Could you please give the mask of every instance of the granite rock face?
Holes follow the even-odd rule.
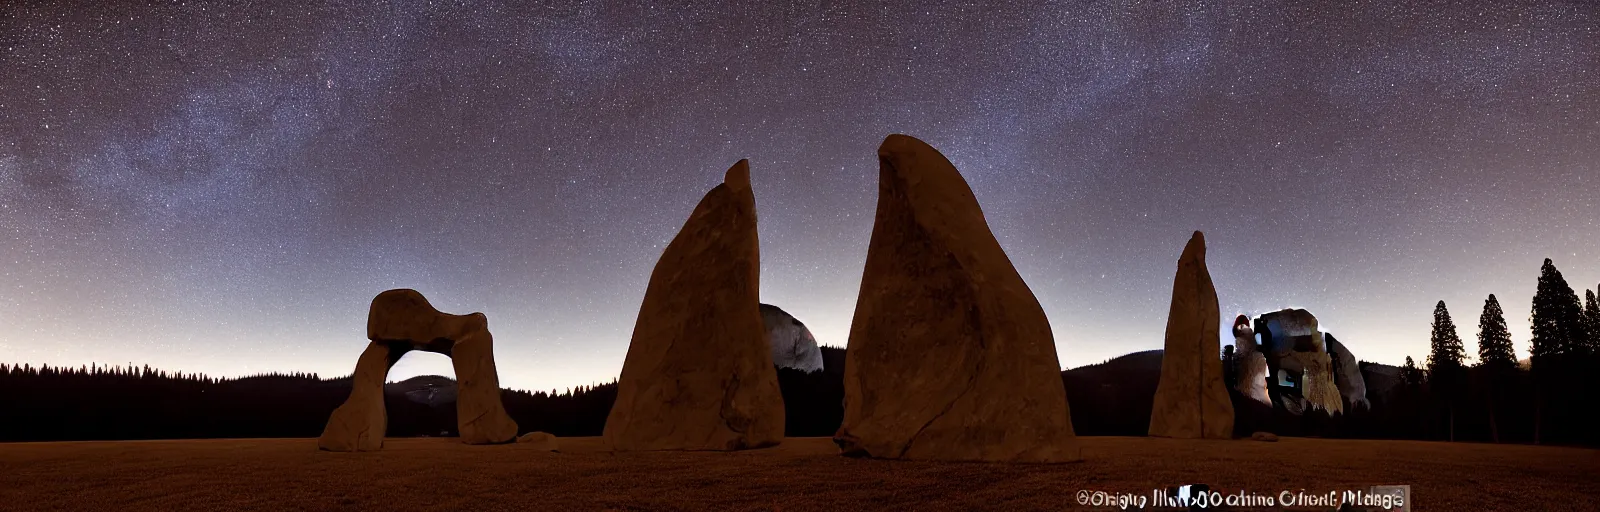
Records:
[[[1320,330],[1318,318],[1305,309],[1285,309],[1262,315],[1259,321],[1266,329],[1256,329],[1258,333],[1266,334],[1271,340],[1266,348],[1268,352],[1283,353],[1293,351],[1308,351],[1325,352],[1324,333]]]
[[[1269,366],[1264,354],[1256,343],[1252,323],[1246,315],[1239,315],[1235,320],[1233,331],[1235,337],[1236,357],[1238,368],[1236,388],[1243,396],[1270,407],[1271,402],[1267,389]]]
[[[1365,379],[1360,370],[1358,361],[1349,350],[1330,333],[1324,333],[1324,340],[1333,363],[1334,371],[1334,382],[1340,393],[1345,404],[1352,408],[1364,408],[1370,410],[1371,405],[1368,399]]]
[[[493,354],[493,342],[484,314],[455,315],[438,312],[418,291],[406,289],[384,291],[375,297],[369,310],[368,335],[370,343],[359,359],[354,373],[350,398],[334,411],[318,443],[322,449],[334,451],[369,451],[381,448],[386,425],[383,397],[383,384],[389,369],[408,350],[421,350],[440,353],[451,357],[457,380],[457,404],[458,426],[461,441],[470,444],[508,443],[516,436],[517,425],[504,411]]]
[[[1185,247],[1179,260],[1167,325],[1161,376],[1154,399],[1148,436],[1184,438],[1230,439],[1233,433],[1234,409],[1224,383],[1220,353],[1218,298],[1205,262],[1206,249],[1203,234],[1197,231]]]
[[[651,275],[618,384],[618,395],[602,433],[606,444],[614,450],[734,450],[775,445],[782,441],[785,427],[784,407],[758,303],[759,257],[754,197],[750,187],[748,162],[740,161],[727,172],[724,182],[707,193],[673,241],[666,248]]]
[[[760,304],[760,311],[770,347],[773,361],[778,368],[789,368],[807,372],[819,371],[823,370],[824,364],[820,348],[811,332],[804,324],[780,308],[766,304]]]
[[[880,176],[877,212],[846,355],[844,421],[835,438],[845,455],[903,459],[1044,462],[1080,460],[1051,331],[1043,310],[990,231],[977,200],[961,175],[943,155],[922,141],[903,135],[890,135],[879,148]]]
[[[1269,386],[1277,392],[1274,400],[1292,415],[1299,415],[1309,410],[1324,410],[1331,414],[1343,412],[1344,397],[1335,379],[1336,363],[1328,349],[1325,333],[1321,331],[1317,317],[1302,309],[1285,309],[1263,315],[1256,320],[1256,332],[1261,335],[1263,352],[1278,372],[1270,378],[1279,384]],[[1285,380],[1294,382],[1289,387],[1281,385]]]

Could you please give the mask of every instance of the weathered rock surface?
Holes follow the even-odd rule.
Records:
[[[382,386],[389,369],[408,350],[421,350],[440,353],[451,357],[457,380],[457,405],[458,427],[461,441],[470,444],[508,443],[515,437],[517,426],[504,411],[493,354],[493,342],[484,314],[455,315],[438,312],[418,291],[407,289],[384,291],[375,297],[369,310],[368,335],[371,342],[358,361],[352,382],[352,394],[346,402],[334,411],[318,443],[321,448],[334,451],[366,451],[380,449],[386,425]]]
[[[1349,350],[1330,333],[1326,333],[1323,338],[1332,359],[1334,370],[1334,381],[1345,403],[1352,408],[1365,408],[1370,410],[1371,404],[1367,397],[1367,386],[1358,361]]]
[[[606,443],[614,450],[734,450],[774,445],[782,441],[785,426],[784,407],[758,303],[759,255],[754,197],[750,187],[748,162],[741,161],[728,170],[724,182],[707,193],[661,257],[651,275],[618,384],[618,395],[602,433]]]
[[[1271,402],[1267,389],[1267,381],[1269,369],[1266,358],[1255,341],[1255,335],[1250,319],[1244,315],[1239,315],[1235,320],[1233,331],[1235,338],[1236,357],[1238,372],[1236,388],[1243,396],[1270,407]]]
[[[760,304],[760,310],[774,364],[780,368],[789,368],[808,372],[824,370],[824,363],[821,350],[814,337],[805,325],[780,308],[767,304]]]
[[[1308,311],[1303,309],[1286,309],[1262,315],[1260,321],[1266,327],[1265,332],[1259,332],[1269,339],[1263,341],[1263,349],[1268,352],[1280,354],[1295,351],[1307,351],[1326,352],[1323,335],[1320,329],[1318,319]]]
[[[333,451],[374,451],[382,447],[387,424],[383,395],[383,385],[389,368],[398,357],[391,358],[389,348],[385,343],[371,342],[359,358],[352,379],[352,392],[346,402],[335,409],[317,443],[321,449]]]
[[[517,438],[516,442],[520,444],[527,444],[535,449],[545,451],[559,451],[557,439],[554,435],[543,432],[530,432]]]
[[[1262,344],[1268,360],[1277,368],[1278,374],[1271,377],[1280,381],[1286,377],[1299,379],[1298,388],[1286,391],[1280,386],[1275,400],[1292,414],[1298,415],[1309,409],[1321,409],[1333,414],[1343,412],[1344,397],[1335,379],[1335,365],[1317,318],[1304,309],[1285,309],[1262,315],[1257,321],[1257,331],[1263,338]]]
[[[1185,247],[1179,260],[1167,325],[1161,376],[1154,399],[1148,434],[1157,437],[1225,439],[1232,438],[1234,411],[1223,378],[1220,352],[1218,299],[1205,262],[1205,244],[1203,234],[1197,231]]]
[[[990,231],[977,200],[960,174],[941,153],[921,141],[904,135],[890,135],[881,145],[878,207],[845,360],[845,421],[834,438],[845,454],[904,459],[1051,462],[1080,460],[1080,452],[1073,431],[1052,335],[1043,310]]]

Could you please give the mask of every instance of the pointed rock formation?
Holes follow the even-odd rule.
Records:
[[[1052,335],[1043,310],[990,231],[975,196],[954,166],[934,148],[910,136],[890,135],[879,148],[880,176],[877,212],[848,345],[845,368],[845,417],[835,439],[845,454],[899,459],[1052,462],[1080,460],[1080,451],[1074,435]]]
[[[754,197],[750,187],[748,163],[742,160],[728,170],[724,182],[707,193],[665,251],[652,272],[618,384],[618,394],[603,431],[605,443],[615,450],[734,450],[777,445],[784,438],[784,407],[758,304],[759,255]]]
[[[1223,380],[1220,352],[1218,299],[1205,262],[1205,241],[1202,233],[1196,231],[1181,254],[1175,279],[1166,333],[1161,375],[1154,399],[1148,435],[1157,437],[1227,439],[1232,438],[1234,410]]]
[[[383,385],[389,369],[408,350],[422,350],[444,354],[451,357],[457,379],[457,414],[460,440],[471,445],[509,442],[516,436],[517,426],[504,410],[493,355],[493,340],[484,314],[455,315],[439,312],[418,292],[406,288],[381,292],[373,301],[369,310],[368,336],[371,341],[359,360],[352,379],[352,393],[345,403],[335,410],[318,442],[322,449],[334,451],[369,451],[381,448],[386,425],[383,397]]]

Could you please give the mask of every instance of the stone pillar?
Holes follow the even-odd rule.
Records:
[[[451,354],[458,385],[457,402],[458,428],[461,441],[470,444],[489,444],[509,442],[515,438],[518,426],[509,416],[504,409],[493,356],[492,334],[485,328],[475,330],[454,343]],[[475,314],[480,320],[484,317],[480,314]]]
[[[751,189],[748,162],[740,161],[726,172],[723,183],[708,191],[662,254],[651,274],[618,382],[617,397],[604,425],[603,440],[612,450],[737,450],[775,445],[782,441],[785,427],[784,406],[759,307],[759,250],[754,196]]]
[[[1082,459],[1074,434],[1052,333],[1043,310],[991,232],[976,198],[956,168],[932,146],[906,135],[890,135],[879,148],[880,172],[877,210],[848,344],[844,373],[845,405],[843,424],[834,438],[846,455],[901,459],[1031,462],[1062,462]]]
[[[1216,292],[1205,263],[1205,241],[1202,233],[1196,231],[1182,252],[1175,278],[1167,326],[1161,376],[1154,399],[1148,435],[1158,437],[1228,439],[1233,435],[1234,410],[1223,380],[1220,357],[1219,308]]]
[[[382,448],[386,427],[386,412],[384,402],[383,387],[390,365],[390,349],[384,344],[376,341],[370,343],[358,360],[352,379],[352,391],[347,401],[335,410],[318,441],[319,448],[332,451],[373,451]]]

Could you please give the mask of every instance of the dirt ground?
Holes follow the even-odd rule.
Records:
[[[1223,493],[1278,496],[1281,491],[1317,494],[1391,484],[1410,484],[1414,510],[1600,510],[1600,450],[1554,447],[1284,438],[1280,442],[1175,440],[1151,438],[1085,437],[1083,462],[1052,465],[914,462],[841,458],[827,438],[790,439],[777,448],[731,453],[695,452],[608,453],[595,438],[561,438],[561,453],[535,451],[528,445],[468,446],[447,438],[388,440],[382,452],[322,453],[311,439],[138,441],[0,444],[0,510],[446,510],[1115,510],[1077,505],[1078,490],[1149,495],[1157,488],[1202,482]],[[1278,507],[1231,507],[1235,510],[1274,510]],[[1289,510],[1329,510],[1333,507],[1298,507]]]

